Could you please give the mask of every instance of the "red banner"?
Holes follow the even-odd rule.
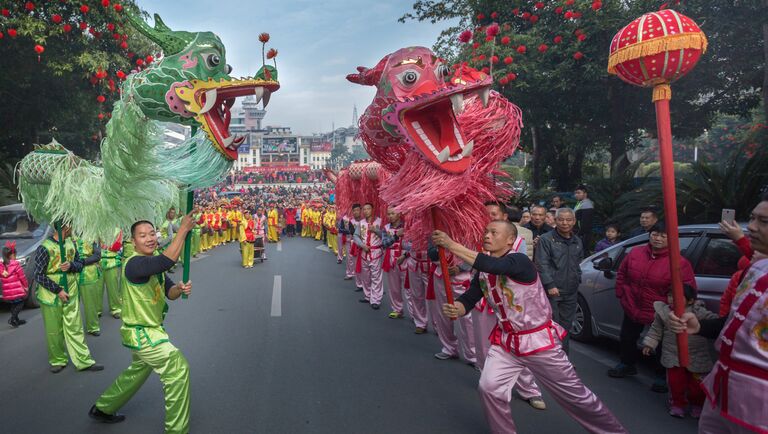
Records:
[[[301,172],[308,172],[311,170],[310,166],[299,166],[295,165],[289,166],[285,165],[281,166],[275,165],[271,165],[273,166],[247,167],[242,168],[242,171],[248,173],[263,173],[286,172],[292,172],[296,173]]]

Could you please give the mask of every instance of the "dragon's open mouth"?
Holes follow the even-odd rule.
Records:
[[[422,153],[426,159],[447,172],[456,173],[464,172],[469,166],[474,143],[465,139],[456,118],[464,111],[464,99],[476,94],[484,106],[487,106],[490,92],[491,79],[488,77],[472,83],[460,82],[451,83],[446,87],[429,94],[422,95],[393,104],[392,110],[384,116],[384,121],[388,124],[396,126],[400,134]]]
[[[256,95],[257,102],[261,101],[266,109],[272,93],[279,89],[279,84],[276,80],[257,78],[253,79],[225,79],[218,81],[211,80],[207,81],[191,80],[176,87],[176,93],[180,99],[186,102],[186,108],[189,112],[194,113],[196,119],[218,150],[229,159],[234,161],[237,157],[237,148],[245,142],[246,136],[234,136],[229,130],[231,119],[231,108],[234,104],[237,97]]]

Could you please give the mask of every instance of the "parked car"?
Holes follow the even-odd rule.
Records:
[[[581,263],[582,279],[579,289],[577,314],[571,329],[571,336],[578,341],[589,341],[601,335],[618,341],[624,312],[615,293],[616,274],[622,260],[633,248],[647,244],[649,237],[647,233],[624,241],[587,258]],[[683,256],[689,260],[693,267],[698,289],[698,298],[704,301],[708,309],[714,312],[719,312],[719,301],[732,275],[737,269],[737,263],[742,255],[734,243],[722,234],[716,224],[683,226],[679,228],[680,249]]]
[[[26,277],[30,284],[30,290],[25,303],[26,308],[38,307],[39,305],[35,296],[34,265],[33,255],[37,248],[52,232],[48,225],[35,222],[27,213],[23,204],[15,204],[0,207],[0,247],[9,241],[16,241],[17,258],[23,267]]]

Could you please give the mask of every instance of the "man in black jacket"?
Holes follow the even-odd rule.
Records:
[[[542,283],[548,295],[552,309],[553,320],[560,324],[564,329],[569,330],[576,314],[578,291],[578,287],[581,281],[581,272],[580,263],[583,258],[583,246],[580,239],[573,231],[576,222],[574,210],[567,208],[559,208],[556,214],[556,229],[541,236],[536,246],[534,254],[534,260],[540,274]],[[569,335],[563,340],[563,349],[568,353]]]

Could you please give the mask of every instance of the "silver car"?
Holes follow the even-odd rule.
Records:
[[[25,308],[38,307],[37,301],[34,290],[36,286],[34,279],[34,260],[33,255],[37,248],[52,232],[48,225],[36,223],[27,213],[23,204],[14,204],[0,207],[0,246],[4,246],[6,242],[16,242],[17,258],[23,266],[25,274],[30,285],[30,290],[25,303]],[[2,296],[0,292],[0,301]]]
[[[647,244],[649,237],[647,233],[624,241],[587,258],[581,263],[582,279],[579,289],[577,314],[571,329],[571,335],[575,340],[588,341],[602,336],[618,341],[624,312],[615,293],[615,281],[618,268],[622,260],[633,248]],[[737,271],[737,263],[742,255],[734,243],[723,235],[716,224],[681,226],[679,232],[681,253],[693,266],[698,289],[698,297],[705,302],[708,309],[716,313],[719,311],[719,301],[733,273]]]

